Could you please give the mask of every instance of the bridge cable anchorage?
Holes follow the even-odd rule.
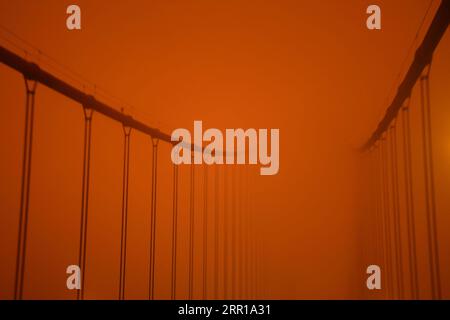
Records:
[[[81,205],[81,219],[80,232],[79,255],[78,261],[81,272],[81,286],[80,290],[77,290],[77,300],[84,300],[84,289],[86,270],[86,258],[87,242],[88,220],[88,210],[89,190],[90,168],[91,139],[92,133],[92,122],[93,110],[83,105],[84,121],[84,137],[83,160],[82,192]]]
[[[219,169],[218,165],[215,165],[214,178],[214,216],[215,214],[214,222],[214,298],[215,300],[219,299],[219,177]]]
[[[178,165],[173,164],[173,214],[172,237],[172,272],[171,285],[172,283],[171,290],[171,299],[174,300],[176,299],[176,282],[177,260],[177,234],[178,212]]]
[[[404,166],[405,189],[406,215],[407,220],[408,240],[409,261],[410,275],[410,279],[412,291],[412,299],[419,299],[419,283],[417,261],[416,236],[415,218],[414,199],[413,185],[412,162],[411,146],[410,119],[410,97],[402,110],[403,140]]]
[[[190,198],[190,216],[189,239],[189,263],[188,286],[188,300],[193,300],[193,292],[194,270],[194,242],[195,220],[195,171],[194,158],[194,154],[192,153],[191,165]]]
[[[207,300],[207,277],[208,271],[207,267],[208,251],[208,166],[204,165],[204,169],[203,194],[203,300]]]
[[[398,172],[397,137],[397,118],[395,118],[393,124],[390,129],[391,131],[391,158],[392,186],[393,196],[392,194],[393,202],[394,233],[395,244],[396,250],[395,254],[396,258],[397,283],[398,291],[398,295],[399,299],[404,299],[403,271],[402,246],[401,239],[401,224],[400,220],[399,197]]]
[[[152,138],[152,184],[151,207],[151,218],[150,222],[151,230],[150,253],[150,263],[149,286],[149,299],[152,300],[154,299],[155,275],[155,262],[156,240],[156,225],[157,191],[157,180],[158,150],[159,138]]]
[[[18,239],[16,263],[15,279],[14,300],[21,300],[23,296],[24,277],[26,264],[26,252],[29,206],[30,185],[31,177],[32,154],[33,136],[34,119],[35,99],[35,95],[38,82],[25,76],[24,77],[26,93],[25,114],[23,156],[22,171],[21,194],[20,210],[18,232]]]
[[[125,295],[126,275],[126,261],[127,239],[128,202],[129,172],[130,140],[131,128],[124,125],[123,127],[124,137],[124,164],[123,169],[122,210],[121,234],[120,267],[119,295],[119,300],[124,300]]]
[[[382,168],[382,188],[384,209],[385,233],[386,252],[387,270],[388,296],[393,299],[394,293],[392,266],[392,247],[390,221],[389,199],[388,180],[388,167],[387,169],[388,161],[387,155],[388,147],[387,145],[388,141],[387,139],[388,137],[385,133],[384,137],[381,137],[381,146]]]
[[[434,173],[433,154],[432,143],[431,110],[430,97],[429,76],[431,69],[431,61],[426,72],[426,73],[420,77],[421,104],[422,118],[423,157],[424,161],[425,187],[425,192],[427,220],[428,243],[429,249],[429,258],[431,282],[432,294],[432,299],[441,300],[441,282],[440,277],[439,254],[436,215]]]

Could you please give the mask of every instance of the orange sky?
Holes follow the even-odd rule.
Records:
[[[87,92],[99,95],[101,88],[122,100],[97,96],[147,124],[169,133],[180,126],[192,130],[193,120],[203,120],[204,128],[280,128],[280,173],[272,177],[261,177],[252,169],[251,179],[261,276],[259,298],[365,298],[364,232],[360,228],[368,205],[361,200],[360,158],[356,150],[370,135],[383,114],[399,81],[399,75],[410,62],[410,48],[428,5],[429,1],[377,1],[382,9],[382,31],[370,31],[365,27],[366,9],[371,1],[263,1],[245,0],[212,1],[200,0],[178,1],[60,1],[0,0],[0,24],[18,35],[99,88],[86,87]],[[78,252],[79,209],[81,190],[83,120],[82,109],[73,102],[39,85],[36,103],[36,117],[31,200],[28,268],[24,298],[73,298],[74,294],[65,289],[65,266],[76,263]],[[90,239],[88,251],[87,298],[116,298],[118,280],[122,174],[122,130],[118,124],[99,115],[94,115],[90,210]],[[22,150],[24,89],[20,75],[0,64],[0,142],[4,155],[1,160],[0,287],[0,298],[8,298],[12,295],[20,188],[20,162]],[[128,298],[145,298],[147,291],[149,207],[151,184],[151,145],[148,138],[134,131],[132,138],[129,226]],[[172,182],[169,145],[162,145],[160,152],[158,204],[157,298],[170,298],[171,189]],[[180,245],[179,296],[184,297],[186,289],[187,234],[189,169],[183,167],[180,179]],[[68,31],[65,26],[65,8],[74,2],[82,8],[82,31]],[[27,56],[44,67],[47,60],[35,53]],[[448,136],[447,123],[440,123],[438,137]],[[449,71],[449,62],[439,65],[436,77]],[[449,53],[449,37],[447,33],[439,50]],[[196,254],[196,272],[201,273],[201,256]],[[70,82],[70,78],[47,65],[48,69]],[[202,282],[198,278],[195,291],[199,295]],[[196,244],[201,245],[201,237],[196,237]],[[435,1],[432,13],[440,1]]]

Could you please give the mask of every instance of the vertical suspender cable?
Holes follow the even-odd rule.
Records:
[[[237,171],[237,175],[236,198],[236,223],[234,227],[236,228],[236,257],[237,255],[236,264],[236,299],[242,299],[242,244],[241,240],[242,240],[241,234],[242,220],[242,210],[241,205],[242,207],[241,188],[241,169],[239,165],[236,169]]]
[[[247,268],[246,266],[247,272],[247,281],[246,279],[247,287],[247,295],[246,299],[250,299],[254,298],[252,290],[253,286],[253,280],[252,259],[252,255],[253,251],[252,246],[252,240],[253,240],[251,232],[253,222],[251,218],[252,210],[252,203],[251,192],[252,188],[251,177],[251,171],[250,166],[247,170],[247,175],[246,179],[247,183],[246,194],[247,204],[246,217],[247,215],[246,230],[246,238],[247,240],[246,245],[247,255],[246,260]]]
[[[395,233],[394,236],[396,247],[397,282],[399,299],[403,299],[404,295],[403,274],[403,259],[401,237],[401,223],[400,218],[399,197],[398,174],[397,136],[396,131],[396,123],[391,128],[391,159],[392,173],[393,207],[394,229]]]
[[[247,242],[247,236],[246,232],[247,224],[247,199],[246,195],[247,189],[246,183],[247,171],[246,165],[243,169],[242,179],[241,200],[242,198],[241,217],[241,258],[242,256],[241,265],[241,272],[242,294],[241,299],[247,299],[247,292],[246,294],[247,287],[247,272],[246,268],[247,264],[246,265],[247,257],[247,250],[246,246]]]
[[[239,228],[239,247],[240,259],[239,264],[240,276],[239,280],[240,288],[240,300],[245,298],[245,256],[245,235],[244,231],[245,225],[245,202],[244,193],[245,189],[243,183],[244,183],[244,179],[243,175],[245,171],[242,171],[246,168],[242,167],[240,171],[239,188],[239,197],[240,201],[239,214],[239,221],[240,219]]]
[[[177,233],[178,211],[178,165],[174,164],[173,167],[173,215],[172,238],[172,264],[171,299],[175,301],[176,295],[176,279],[177,263],[176,265],[177,259]]]
[[[149,285],[149,299],[152,300],[154,299],[155,275],[155,261],[156,239],[156,219],[157,197],[157,181],[158,147],[159,139],[155,138],[152,138],[152,185],[151,208],[151,217],[150,224],[151,228],[150,251],[150,262]]]
[[[232,226],[234,231],[234,250],[233,248],[234,264],[233,268],[234,270],[234,299],[239,299],[240,289],[239,281],[240,273],[240,249],[239,245],[240,219],[240,202],[239,191],[240,193],[239,185],[239,181],[240,171],[239,165],[235,167],[234,199],[235,204],[234,207],[234,221]]]
[[[393,278],[392,267],[392,255],[391,242],[390,221],[389,212],[390,214],[389,205],[388,180],[388,176],[387,167],[388,163],[387,154],[387,148],[388,140],[387,142],[387,136],[381,139],[383,143],[381,153],[382,157],[382,183],[383,193],[384,213],[386,243],[387,270],[388,292],[389,296],[392,298],[394,294]]]
[[[188,299],[191,300],[193,299],[193,292],[194,270],[194,245],[195,211],[195,166],[193,157],[192,153],[191,169],[190,194],[190,216],[189,239],[189,273],[188,280],[189,278],[188,287],[189,291],[188,295]]]
[[[396,212],[397,210],[396,206],[395,183],[394,160],[393,142],[394,138],[393,133],[393,126],[389,126],[386,133],[389,137],[387,149],[388,148],[387,156],[388,154],[388,170],[389,174],[387,183],[389,184],[388,189],[387,189],[390,196],[390,201],[389,201],[391,220],[393,224],[391,236],[392,234],[393,248],[392,256],[393,262],[393,268],[392,272],[395,272],[395,278],[396,298],[400,297],[400,282],[399,272],[400,274],[399,265],[398,245],[397,236],[397,216]]]
[[[429,251],[429,259],[431,275],[432,299],[441,299],[441,292],[440,273],[438,240],[437,231],[435,198],[434,181],[434,174],[432,148],[431,116],[430,103],[429,73],[431,66],[429,66],[427,73],[420,78],[421,98],[423,147],[425,182],[426,210],[427,214],[428,239]]]
[[[223,176],[224,182],[224,212],[223,235],[223,299],[227,300],[228,296],[228,270],[229,272],[228,263],[228,240],[229,236],[228,229],[228,224],[229,216],[228,218],[229,209],[228,211],[229,206],[228,191],[228,175],[226,171],[226,166],[224,166],[224,172]]]
[[[262,293],[265,297],[266,292],[265,287],[263,292],[260,291],[262,286],[261,283],[262,282],[261,275],[261,271],[263,266],[260,264],[261,260],[261,252],[260,243],[258,242],[259,234],[258,230],[254,229],[253,233],[254,235],[254,250],[255,254],[254,261],[255,283],[255,289],[254,295],[255,293],[255,298],[259,298],[259,297]]]
[[[35,96],[37,81],[25,77],[26,98],[25,113],[24,144],[22,171],[21,197],[18,236],[18,243],[16,265],[14,299],[21,300],[23,296],[23,285],[25,270],[26,248],[28,221],[30,187],[31,174],[32,153],[34,118]]]
[[[128,195],[129,173],[129,166],[130,144],[130,138],[131,128],[125,126],[123,127],[124,135],[124,157],[123,168],[122,209],[121,235],[120,266],[119,296],[119,300],[123,300],[125,295],[126,260],[127,240],[127,226],[128,204]]]
[[[409,101],[408,99],[408,104],[403,109],[403,114],[402,118],[403,122],[403,145],[405,164],[404,168],[405,184],[406,207],[407,217],[408,240],[410,275],[411,286],[412,290],[412,299],[419,299],[419,286],[417,266],[416,243],[415,218],[413,187],[412,174],[412,165],[411,142],[410,126]]]
[[[378,153],[379,147],[377,142],[372,149],[372,157],[373,167],[371,167],[375,177],[373,180],[373,187],[375,202],[375,218],[374,216],[375,226],[374,230],[375,238],[375,260],[379,262],[382,266],[382,236],[382,232],[380,228],[381,224],[380,215],[380,206],[378,194],[379,189],[378,188]]]
[[[373,258],[375,261],[379,261],[379,251],[380,247],[379,240],[379,228],[378,211],[379,209],[378,205],[377,190],[377,173],[376,169],[377,165],[377,149],[378,147],[376,142],[370,151],[370,158],[371,164],[370,169],[373,175],[371,178],[372,180],[372,189],[371,193],[373,193],[375,201],[374,204],[374,214],[375,228],[373,228],[374,248],[374,254]]]
[[[236,168],[233,168],[231,177],[232,181],[230,190],[231,194],[231,223],[229,227],[231,230],[231,252],[230,256],[231,260],[231,286],[230,295],[232,299],[235,299],[236,291],[236,206]]]
[[[251,260],[253,278],[252,295],[254,299],[260,298],[260,294],[258,291],[259,288],[258,283],[258,268],[257,264],[258,260],[257,251],[257,241],[258,243],[255,221],[255,206],[254,192],[251,196],[252,205],[251,216],[250,214],[251,220],[251,249],[252,255]]]
[[[368,248],[370,248],[368,255],[368,262],[372,261],[376,261],[378,253],[378,241],[377,218],[377,210],[378,210],[376,201],[376,197],[374,197],[374,201],[373,206],[374,209],[368,217],[369,221],[364,225],[368,225],[369,222],[372,222],[372,224],[367,233],[368,235],[368,240],[369,244]],[[371,194],[375,194],[375,179],[372,177],[377,173],[374,169],[375,165],[376,145],[375,143],[369,150],[367,155],[368,157],[369,167],[371,176],[369,180],[371,185],[369,186]],[[371,227],[374,225],[373,222],[375,222],[375,227]]]
[[[377,146],[377,169],[376,167],[378,177],[377,182],[378,211],[379,231],[381,247],[381,258],[382,262],[383,270],[387,270],[387,259],[388,261],[387,252],[387,247],[388,243],[386,241],[386,223],[384,213],[384,200],[383,195],[384,197],[383,188],[383,167],[382,146],[382,142],[383,141],[379,140]],[[387,290],[385,296],[387,299]]]
[[[214,211],[215,215],[214,224],[214,248],[215,246],[214,253],[214,298],[217,300],[219,297],[219,224],[219,177],[219,169],[218,165],[215,165],[215,170],[214,181],[215,185],[214,188]]]
[[[207,270],[208,248],[208,214],[207,210],[208,202],[208,168],[206,164],[204,167],[204,172],[203,195],[203,201],[204,199],[203,208],[203,300],[207,300],[207,274],[208,268]]]
[[[89,190],[90,168],[90,153],[91,147],[92,125],[93,110],[83,105],[84,119],[85,124],[84,127],[84,140],[83,163],[82,191],[81,208],[80,242],[79,245],[79,266],[81,270],[81,288],[77,292],[77,300],[84,300],[84,288],[86,272],[86,260],[87,242],[88,220],[88,210]]]
[[[245,188],[245,196],[246,202],[245,215],[246,219],[245,228],[245,270],[245,280],[246,288],[245,292],[246,292],[245,298],[249,300],[251,292],[250,290],[251,286],[250,287],[251,282],[250,257],[251,252],[250,247],[250,193],[249,174],[249,170],[247,167],[245,178],[246,176],[245,183],[246,187]]]
[[[246,253],[247,255],[246,248],[246,230],[247,216],[246,207],[247,203],[246,194],[246,175],[247,171],[245,166],[241,176],[241,213],[240,211],[241,219],[241,242],[240,246],[241,254],[241,284],[242,282],[241,289],[242,293],[241,294],[241,299],[246,299]]]
[[[259,272],[258,262],[259,262],[257,248],[258,239],[257,238],[258,235],[256,231],[255,202],[255,197],[253,188],[252,187],[250,197],[250,211],[249,215],[250,219],[250,236],[251,244],[250,242],[251,262],[252,285],[251,288],[251,297],[254,299],[259,299],[261,295],[260,296],[259,289],[259,276],[258,272]],[[252,186],[255,185],[254,176],[251,180]]]

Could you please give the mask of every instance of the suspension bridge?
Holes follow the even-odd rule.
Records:
[[[171,215],[170,247],[163,248],[170,253],[170,299],[251,299],[261,297],[261,286],[257,230],[254,225],[257,215],[251,190],[254,172],[246,166],[190,165],[188,185],[188,225],[180,225],[180,166],[173,165],[170,176],[159,174],[161,143],[171,145],[170,135],[137,119],[50,72],[38,64],[1,45],[0,62],[24,76],[25,119],[21,174],[20,207],[18,214],[17,246],[15,264],[13,298],[19,300],[27,297],[26,275],[34,271],[28,267],[30,220],[30,199],[33,162],[33,152],[38,146],[33,144],[36,98],[42,85],[80,106],[83,128],[81,189],[77,260],[81,273],[81,287],[74,298],[82,300],[88,298],[88,278],[90,264],[89,243],[94,236],[89,226],[92,213],[89,205],[92,200],[91,189],[92,132],[97,113],[121,125],[122,145],[120,247],[118,274],[112,281],[117,282],[116,299],[127,299],[127,253],[129,236],[130,158],[132,151],[131,146],[135,132],[145,135],[152,151],[149,212],[145,212],[150,225],[146,239],[149,250],[146,260],[147,272],[140,277],[146,280],[147,299],[158,299],[158,273],[155,266],[158,260],[158,220],[163,216]],[[370,177],[368,181],[373,209],[369,216],[376,222],[368,231],[365,244],[372,249],[367,262],[380,264],[383,271],[383,299],[424,299],[423,288],[429,286],[432,299],[443,298],[442,255],[439,246],[434,158],[432,121],[433,101],[430,88],[433,72],[434,53],[445,34],[450,20],[450,1],[444,0],[439,6],[406,74],[384,116],[373,133],[361,149],[362,156],[366,160]],[[157,205],[160,195],[160,185],[164,178],[171,184],[171,210],[159,211]],[[183,226],[188,236],[186,264],[180,264],[180,231]],[[426,221],[426,241],[421,244],[417,234],[421,217]],[[422,245],[426,247],[427,266],[424,270],[419,264],[419,249]],[[414,90],[419,90],[418,105],[414,106]],[[202,146],[194,146],[193,152],[202,152]],[[186,283],[187,291],[180,290],[181,283]],[[418,202],[417,195],[423,196],[423,204]],[[200,269],[196,264],[199,260],[194,256],[201,256]],[[412,124],[411,116],[419,120]],[[180,275],[181,267],[186,271]]]
[[[416,50],[413,61],[408,70],[383,118],[372,135],[362,148],[369,157],[373,188],[371,190],[375,208],[373,215],[376,225],[372,232],[377,249],[376,261],[382,261],[382,267],[386,272],[386,297],[394,299],[422,299],[424,284],[419,282],[417,231],[418,214],[424,214],[426,218],[426,242],[428,261],[427,273],[429,280],[432,299],[442,299],[442,281],[441,277],[436,198],[434,164],[433,156],[432,109],[430,86],[433,57],[433,53],[447,30],[450,20],[450,1],[443,0],[421,44]],[[411,130],[411,112],[419,113],[420,139],[413,140]],[[417,185],[424,184],[424,209],[417,207]],[[418,86],[420,104],[418,110],[411,110],[412,91]],[[419,177],[413,164],[415,161],[422,164],[423,176]],[[405,233],[407,238],[406,247],[401,240]],[[407,267],[403,263],[403,254],[407,256]],[[406,217],[403,226],[402,216]]]
[[[39,83],[78,103],[83,110],[84,122],[83,164],[78,267],[81,271],[81,287],[77,292],[77,299],[85,299],[85,277],[88,259],[87,246],[90,236],[88,227],[89,213],[92,131],[94,114],[99,113],[121,124],[123,128],[122,215],[121,224],[119,282],[117,298],[121,300],[126,299],[126,269],[127,255],[130,148],[132,132],[137,131],[146,135],[150,139],[152,152],[151,209],[149,213],[150,225],[148,291],[148,299],[155,299],[155,273],[157,220],[158,214],[157,210],[158,188],[158,147],[160,142],[173,144],[169,135],[147,125],[102,102],[42,69],[36,64],[28,61],[4,47],[0,47],[0,61],[23,75],[26,99],[20,210],[15,278],[14,299],[22,299],[24,294],[24,280],[27,269],[27,235],[29,231],[30,182],[32,174],[32,161],[35,99]],[[188,287],[187,299],[201,298],[206,299],[255,297],[256,286],[255,278],[257,269],[250,231],[252,219],[249,204],[249,172],[235,166],[230,170],[221,169],[217,166],[197,166],[192,164],[190,169],[189,240]],[[177,282],[184,279],[178,279],[177,272],[178,216],[179,182],[178,165],[173,165],[172,182],[172,232],[171,299],[177,299]],[[196,183],[202,183],[203,207],[202,212],[196,212]],[[221,197],[226,205],[225,223],[220,231],[218,202]],[[194,256],[199,249],[202,253],[202,274],[194,274]],[[194,296],[194,280],[198,276],[202,281],[202,297]],[[194,237],[199,231],[202,235],[202,248],[195,248]],[[208,233],[213,233],[214,250],[208,251]],[[224,194],[220,194],[219,185],[220,174],[225,184]],[[192,145],[192,158],[195,152],[203,152],[202,146]],[[202,225],[197,225],[196,221],[199,214],[203,215]],[[225,269],[219,275],[219,258]],[[207,283],[208,274],[213,274],[213,283]],[[219,252],[219,242],[223,242],[223,253]],[[214,263],[208,263],[210,255],[214,257]],[[211,209],[208,202],[215,203]],[[220,281],[222,290],[218,290]]]

